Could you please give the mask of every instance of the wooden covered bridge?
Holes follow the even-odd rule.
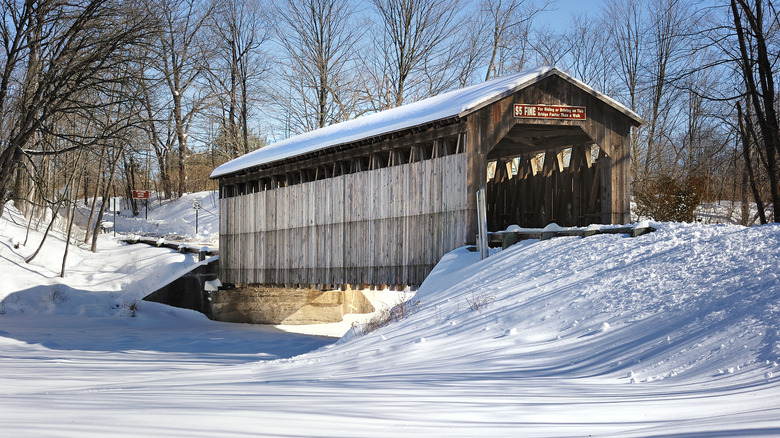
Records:
[[[387,286],[419,286],[442,256],[451,250],[475,242],[478,227],[476,193],[482,185],[486,188],[488,230],[499,231],[514,223],[524,227],[541,227],[551,222],[564,226],[625,223],[629,221],[629,132],[643,121],[634,112],[556,68],[545,67],[490,81],[303,134],[249,153],[215,169],[210,177],[220,179],[220,280],[226,284],[331,290],[358,285]]]

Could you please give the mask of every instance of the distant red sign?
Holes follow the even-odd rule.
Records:
[[[150,191],[148,190],[133,190],[132,193],[132,198],[135,199],[149,199],[150,197]]]
[[[586,108],[577,106],[555,105],[533,104],[514,104],[514,118],[552,119],[575,120],[586,120]]]

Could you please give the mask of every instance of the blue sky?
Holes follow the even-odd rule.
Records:
[[[548,24],[555,29],[568,23],[572,15],[581,13],[586,14],[596,14],[600,9],[602,5],[602,0],[555,0],[552,4],[549,11],[543,13],[538,20],[540,24]]]

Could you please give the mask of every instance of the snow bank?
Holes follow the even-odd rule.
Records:
[[[480,262],[477,254],[461,249],[446,255],[413,298],[421,303],[416,313],[402,324],[379,331],[361,342],[375,342],[378,335],[391,339],[383,344],[411,342],[422,336],[430,343],[439,341],[458,346],[457,355],[490,357],[503,361],[519,360],[529,370],[528,341],[547,352],[532,374],[577,376],[608,375],[620,380],[631,370],[638,381],[653,381],[670,378],[700,380],[720,374],[723,369],[751,370],[753,378],[760,380],[771,365],[780,361],[780,348],[776,327],[780,319],[780,225],[753,227],[652,223],[659,231],[637,238],[603,235],[586,238],[558,238],[543,242],[525,241]],[[422,360],[447,361],[451,352],[433,351]],[[514,333],[510,341],[506,333]]]
[[[147,295],[193,267],[198,262],[196,254],[180,254],[173,250],[161,249],[143,245],[123,245],[109,235],[101,235],[98,240],[98,252],[93,254],[85,245],[78,246],[70,244],[64,278],[59,277],[65,246],[64,235],[56,230],[51,232],[38,256],[30,263],[25,263],[25,259],[34,253],[43,237],[41,232],[31,230],[25,246],[13,247],[11,241],[25,241],[27,220],[11,204],[7,204],[6,209],[0,221],[0,269],[3,278],[0,290],[0,313],[8,315],[51,315],[64,314],[91,317],[122,317],[135,313],[130,309]]]

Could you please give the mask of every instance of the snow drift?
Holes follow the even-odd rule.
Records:
[[[654,223],[657,232],[636,238],[603,235],[586,238],[559,238],[541,242],[525,241],[480,262],[477,254],[461,249],[446,255],[412,300],[420,300],[418,312],[400,324],[353,342],[356,348],[378,336],[402,337],[406,343],[424,337],[427,343],[440,341],[456,346],[458,355],[468,351],[483,357],[496,356],[496,360],[522,363],[522,375],[583,377],[602,375],[641,382],[675,378],[695,381],[741,370],[754,370],[756,380],[773,371],[780,355],[776,325],[780,310],[780,226],[744,227]],[[539,351],[528,356],[528,348]]]

